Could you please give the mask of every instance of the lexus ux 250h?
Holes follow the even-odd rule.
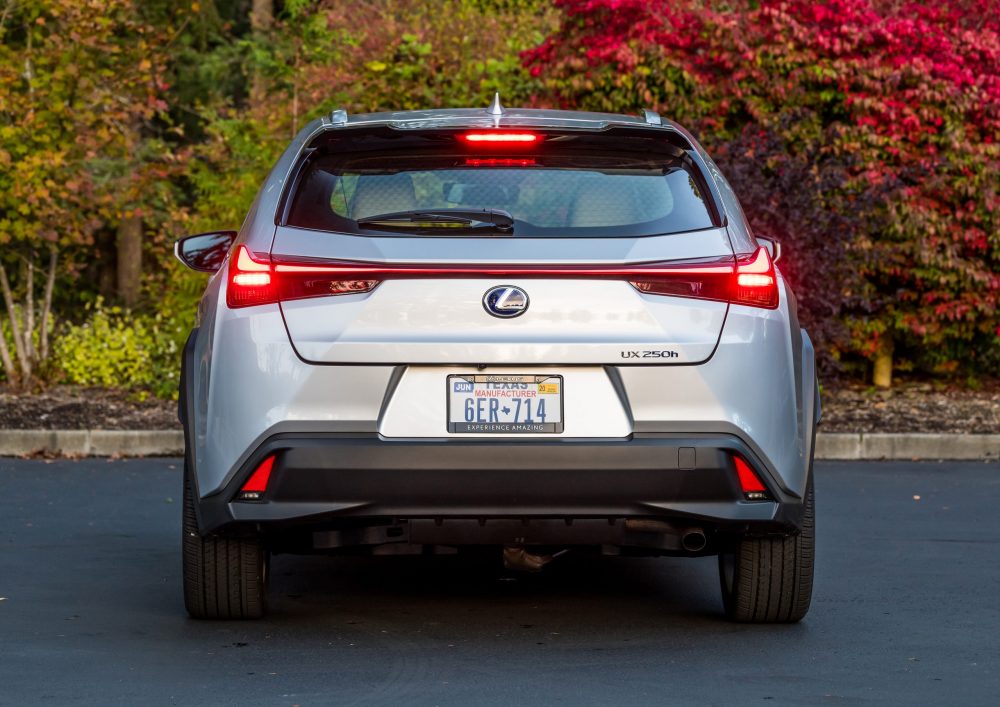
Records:
[[[795,298],[776,266],[778,244],[752,234],[734,192],[710,157],[688,131],[648,110],[639,116],[504,108],[497,97],[489,108],[349,115],[341,109],[304,127],[265,180],[240,231],[199,234],[178,241],[175,253],[187,266],[212,273],[183,356],[180,408],[186,443],[182,545],[185,603],[191,617],[254,618],[265,612],[269,556],[281,552],[447,553],[472,546],[493,546],[511,568],[538,569],[561,549],[604,554],[718,556],[724,612],[735,621],[793,623],[807,614],[812,590],[814,535],[812,461],[819,402],[812,343],[797,321]]]

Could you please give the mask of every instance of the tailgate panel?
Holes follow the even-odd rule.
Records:
[[[696,363],[706,360],[714,350],[727,310],[726,303],[643,295],[626,282],[549,280],[498,281],[473,279],[386,281],[367,294],[284,302],[281,307],[295,348],[305,361],[320,363],[373,363],[544,364]],[[501,319],[488,314],[481,303],[486,290],[498,284],[520,286],[531,300],[526,313],[514,319]],[[662,352],[653,359],[647,351]]]
[[[333,364],[593,364],[691,364],[706,361],[716,347],[728,309],[726,302],[642,294],[625,281],[603,280],[472,277],[467,279],[417,279],[384,281],[369,293],[288,301],[280,305],[290,338],[299,355],[307,362]],[[396,263],[627,264],[731,255],[723,230],[670,236],[624,239],[371,238],[328,234],[279,227],[273,250],[276,257],[353,260]],[[507,319],[493,317],[481,304],[486,290],[498,285],[517,285],[527,293],[531,304],[523,315]]]

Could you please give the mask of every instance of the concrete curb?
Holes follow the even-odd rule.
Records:
[[[0,456],[22,456],[38,454],[49,454],[69,456],[178,456],[183,454],[184,447],[183,432],[176,430],[0,430]]]
[[[882,433],[818,433],[816,444],[816,460],[912,460],[916,459],[979,460],[1000,460],[1000,434],[974,434]],[[28,456],[38,454],[73,456],[178,456],[183,454],[183,433],[176,430],[0,430],[0,456]]]
[[[822,433],[817,435],[816,458],[826,460],[900,460],[923,459],[968,460],[1000,460],[1000,434],[948,434],[926,433]]]

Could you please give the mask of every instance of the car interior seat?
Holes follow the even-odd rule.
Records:
[[[389,175],[363,175],[358,178],[356,189],[350,204],[350,215],[354,220],[389,213],[412,210],[418,208],[412,179],[409,174],[400,173]]]

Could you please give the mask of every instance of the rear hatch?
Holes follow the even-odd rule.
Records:
[[[269,257],[281,288],[281,308],[292,343],[303,360],[318,363],[453,364],[692,364],[709,359],[718,341],[727,312],[734,259],[729,239],[712,211],[702,175],[679,146],[652,130],[556,131],[404,131],[384,128],[340,131],[312,146],[291,188]],[[246,253],[251,260],[266,261],[269,254]]]
[[[726,302],[645,294],[622,277],[611,279],[578,276],[579,269],[627,272],[623,265],[661,260],[666,252],[685,262],[703,259],[707,238],[719,252],[728,247],[724,232],[700,233],[695,245],[689,238],[667,237],[639,241],[602,239],[585,242],[512,242],[418,239],[359,239],[348,236],[329,236],[318,242],[314,234],[279,228],[275,243],[275,258],[292,262],[305,252],[318,261],[351,261],[375,268],[375,276],[353,276],[362,282],[380,281],[370,292],[284,301],[281,306],[291,340],[302,359],[318,363],[565,363],[569,364],[660,363],[694,363],[708,359],[718,340],[727,310]],[[517,287],[527,295],[527,310],[513,318],[493,316],[483,302],[488,291],[499,286]],[[416,265],[414,277],[379,279],[378,265],[395,266],[398,273]],[[556,275],[536,275],[539,264]],[[456,274],[450,266],[461,264]]]

